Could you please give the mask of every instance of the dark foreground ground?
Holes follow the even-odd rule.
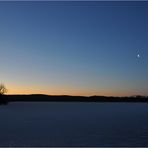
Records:
[[[37,94],[33,95],[0,95],[0,104],[6,104],[10,102],[148,102],[148,97],[146,96],[140,96],[124,97],[114,97],[98,96],[92,96],[88,97],[84,96],[65,96],[67,95],[59,96],[52,96],[46,95]]]

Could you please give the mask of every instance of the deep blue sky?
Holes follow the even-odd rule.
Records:
[[[3,83],[5,83],[9,90],[9,93],[35,93],[58,94],[83,95],[148,95],[147,89],[148,87],[148,31],[148,2],[76,2],[72,2],[0,2],[0,78]],[[141,58],[136,58],[138,53]]]

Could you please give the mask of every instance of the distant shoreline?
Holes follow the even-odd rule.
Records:
[[[90,97],[82,96],[76,96],[60,95],[55,96],[53,95],[49,96],[51,95],[34,94],[30,95],[4,95],[0,96],[0,104],[6,104],[10,102],[148,102],[148,96],[140,96],[124,97],[115,97],[109,96],[111,97],[103,96],[88,96]]]

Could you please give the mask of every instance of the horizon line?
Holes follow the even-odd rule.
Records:
[[[9,95],[7,96],[14,95],[19,95],[17,96],[21,95],[19,96],[23,95],[27,95],[25,96],[30,95],[39,95],[52,96],[65,96],[78,97],[121,97],[119,98],[126,97],[148,97],[148,95],[131,95],[117,96],[113,95],[115,96],[111,95],[107,96],[108,95],[69,95],[65,94],[65,95],[60,94],[62,95],[48,94],[37,93],[33,93],[31,94],[3,94],[5,95]]]

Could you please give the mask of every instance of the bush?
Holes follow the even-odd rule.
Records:
[[[5,95],[3,94],[7,93],[7,90],[4,84],[0,84],[0,95]]]

